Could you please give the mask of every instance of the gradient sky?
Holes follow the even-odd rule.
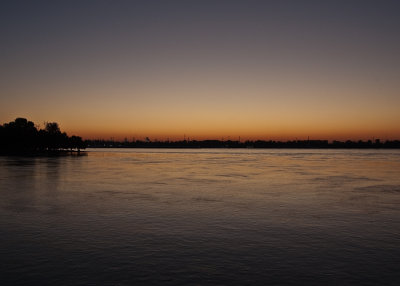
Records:
[[[400,1],[231,1],[152,1],[0,1],[0,123],[9,122],[18,117],[25,117],[37,123],[54,120],[69,134],[79,135],[85,138],[124,138],[181,139],[185,135],[195,139],[222,138],[296,139],[312,138],[317,139],[400,139]]]

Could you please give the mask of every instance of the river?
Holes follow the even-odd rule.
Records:
[[[400,285],[400,150],[252,149],[89,149],[86,156],[34,157],[0,157],[0,285],[294,285]]]

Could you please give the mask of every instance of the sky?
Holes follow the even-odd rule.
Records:
[[[89,139],[102,138],[155,139],[213,139],[230,138],[274,140],[313,139],[400,139],[400,1],[339,0],[335,1],[236,1],[208,0],[162,1],[0,1],[0,123],[9,122],[18,117],[25,117],[42,126],[44,121],[58,122],[63,131]]]

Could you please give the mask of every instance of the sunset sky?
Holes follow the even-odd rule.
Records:
[[[400,1],[203,1],[0,1],[0,123],[12,121],[17,117],[25,117],[41,125],[45,121],[57,121],[65,132],[88,138],[142,139],[147,136],[153,139],[182,139],[184,135],[194,139],[228,138],[289,140],[310,138],[317,139],[400,139]]]

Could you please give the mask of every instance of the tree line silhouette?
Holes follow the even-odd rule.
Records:
[[[162,141],[152,141],[147,138],[144,140],[138,140],[130,142],[126,140],[122,141],[106,140],[86,140],[87,146],[91,148],[312,148],[341,149],[348,148],[363,149],[372,148],[395,149],[400,148],[400,140],[389,140],[382,142],[378,139],[365,141],[360,140],[356,141],[346,140],[348,141],[334,141],[330,142],[327,140],[308,140],[278,141],[271,140],[267,141],[261,140],[257,140],[253,141],[249,140],[245,141],[223,140],[200,140]]]
[[[382,142],[378,139],[365,141],[353,141],[349,140],[345,141],[311,140],[276,141],[272,140],[267,141],[261,140],[250,141],[218,140],[205,140],[157,141],[159,140],[152,141],[147,138],[143,141],[139,140],[129,142],[126,140],[122,141],[106,140],[89,140],[83,141],[81,137],[77,136],[68,136],[65,132],[61,132],[58,123],[54,122],[50,122],[46,123],[44,129],[37,128],[33,122],[23,118],[18,118],[14,121],[0,125],[0,154],[21,153],[59,153],[65,151],[71,151],[75,150],[79,152],[87,147],[96,148],[396,148],[400,148],[400,140],[389,140]]]
[[[68,136],[65,132],[61,132],[58,123],[54,122],[50,122],[46,123],[44,129],[38,129],[33,122],[23,118],[18,118],[14,121],[0,125],[0,153],[25,153],[50,152],[55,153],[65,151],[72,151],[74,150],[79,151],[86,148],[86,141],[85,143],[80,136]]]

